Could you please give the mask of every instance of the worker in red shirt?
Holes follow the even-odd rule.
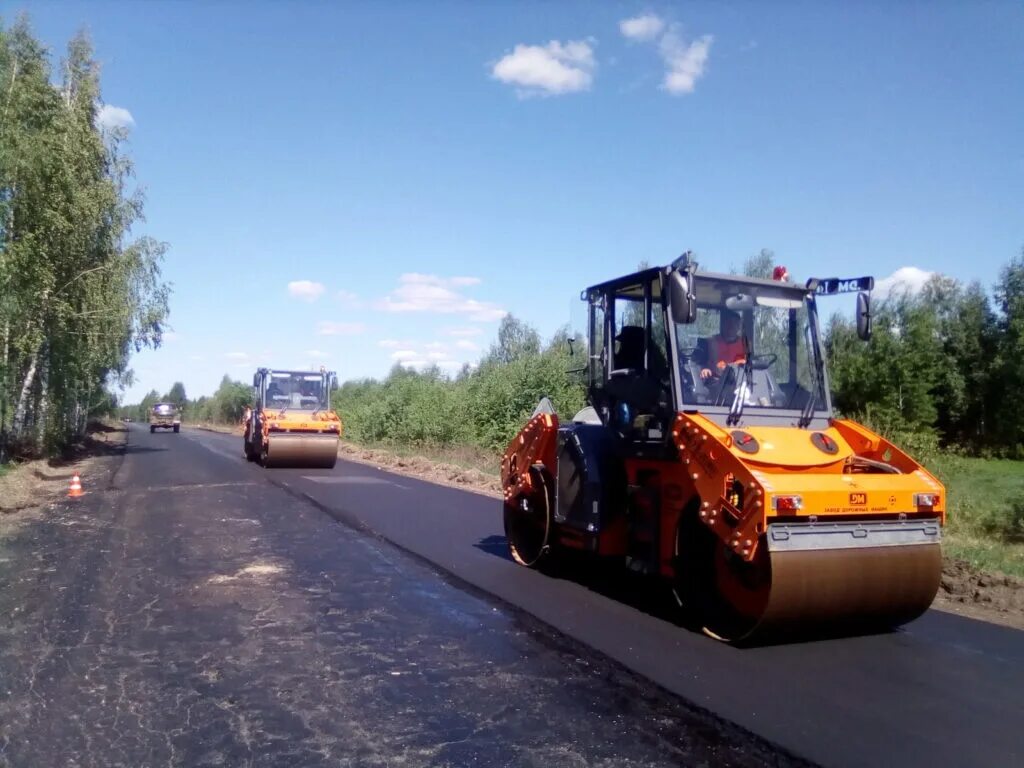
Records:
[[[720,314],[720,333],[709,340],[707,366],[701,370],[701,378],[705,380],[716,376],[730,364],[744,362],[746,353],[744,341],[740,333],[742,323],[740,315],[730,310],[722,310]],[[709,366],[714,366],[714,370]]]

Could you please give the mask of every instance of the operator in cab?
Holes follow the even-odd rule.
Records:
[[[720,333],[709,339],[707,365],[701,371],[700,375],[703,380],[718,376],[721,371],[731,364],[744,362],[746,353],[744,341],[740,333],[742,322],[739,314],[730,310],[723,309],[720,313]]]

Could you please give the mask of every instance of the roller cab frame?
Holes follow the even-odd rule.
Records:
[[[321,368],[319,372],[282,370],[259,368],[254,376],[253,383],[254,398],[252,406],[246,409],[243,419],[243,453],[249,461],[257,461],[265,467],[292,467],[331,468],[335,466],[342,427],[340,418],[330,407],[330,393],[337,389],[337,373]]]
[[[936,478],[891,442],[833,411],[818,319],[818,299],[835,293],[857,292],[858,335],[869,338],[871,278],[810,280],[807,284],[703,272],[687,253],[670,266],[648,269],[588,288],[581,294],[590,314],[587,353],[588,407],[563,424],[545,399],[502,457],[504,525],[511,555],[522,566],[539,567],[572,551],[589,553],[668,580],[684,611],[708,634],[731,642],[819,633],[851,633],[903,624],[924,612],[934,598],[941,574],[941,531],[945,521],[945,490]]]

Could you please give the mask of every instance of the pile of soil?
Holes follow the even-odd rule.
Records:
[[[946,559],[939,594],[936,599],[936,607],[951,612],[1013,627],[1024,629],[1024,579],[998,573],[985,572],[962,560]]]
[[[501,498],[500,482],[498,477],[478,470],[434,461],[421,456],[403,457],[381,450],[362,448],[352,444],[343,442],[338,454],[343,458],[371,465],[377,468],[408,475],[444,485],[453,485],[496,498]]]
[[[226,434],[231,434],[244,435],[244,426],[240,424],[236,425],[228,425],[200,422],[186,422],[183,426],[196,428],[208,431]]]

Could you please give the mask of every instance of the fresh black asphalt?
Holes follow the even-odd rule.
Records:
[[[538,580],[506,563],[493,536],[497,505],[489,500],[345,464],[332,471],[269,472],[243,461],[236,440],[205,433],[159,434],[133,429],[124,458],[110,458],[108,474],[84,477],[86,497],[55,505],[0,541],[0,766],[537,766],[800,765],[801,761],[650,682],[575,639],[602,630],[606,652],[626,644],[635,663],[661,637],[659,663],[695,674],[721,657],[712,645],[701,664],[687,647],[705,648],[682,630],[651,634],[651,617],[568,582]],[[507,598],[523,588],[549,608],[538,619],[444,574],[449,570]],[[359,527],[396,537],[399,549]],[[709,710],[721,709],[715,697],[695,697]]]
[[[679,626],[669,596],[649,581],[584,572],[554,578],[516,566],[506,556],[498,500],[382,471],[362,464],[340,461],[334,470],[260,470],[275,484],[357,528],[371,531],[477,588],[531,614],[550,627],[597,650],[662,687],[797,754],[827,766],[1024,766],[1024,633],[934,610],[895,633],[744,649],[723,645]],[[240,461],[240,437],[192,431],[186,437],[225,458]]]

